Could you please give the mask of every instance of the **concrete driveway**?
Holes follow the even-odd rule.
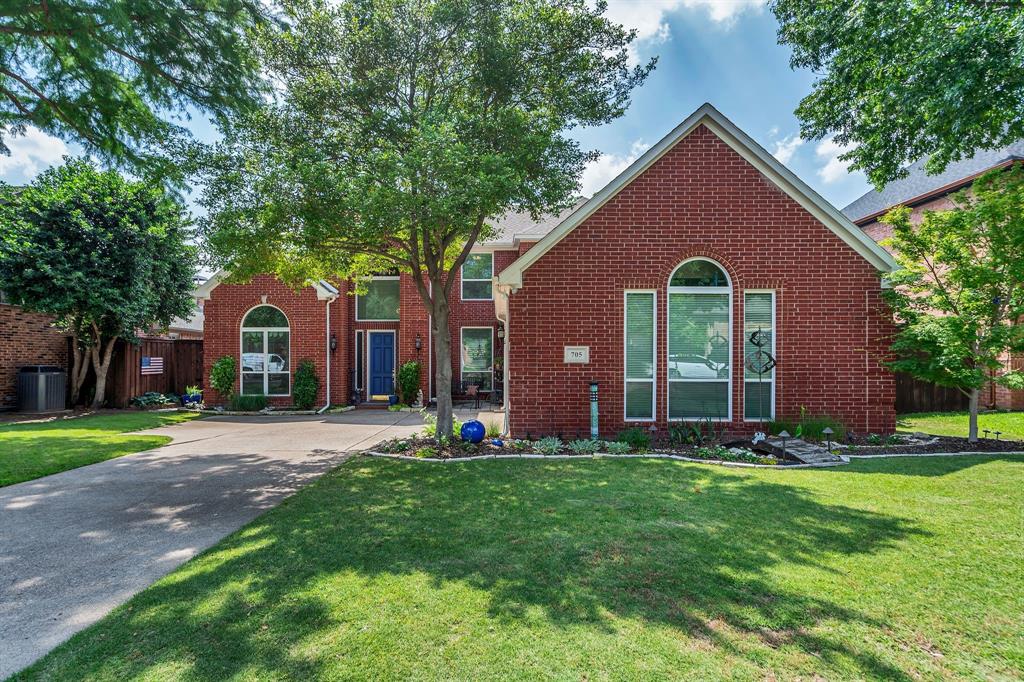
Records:
[[[0,680],[20,670],[160,577],[262,513],[343,460],[348,452],[364,449],[383,439],[415,432],[423,423],[417,413],[362,410],[321,417],[214,417],[143,432],[172,436],[174,442],[156,450],[131,455],[0,489]]]

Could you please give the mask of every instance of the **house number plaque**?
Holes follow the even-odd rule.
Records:
[[[564,363],[569,364],[589,364],[589,346],[564,346]]]

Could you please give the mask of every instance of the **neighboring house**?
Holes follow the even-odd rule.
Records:
[[[452,306],[453,379],[457,393],[469,385],[505,389],[507,426],[512,435],[587,434],[590,422],[590,384],[597,382],[600,432],[607,437],[628,426],[664,430],[681,421],[715,420],[731,433],[752,433],[761,419],[810,413],[832,415],[856,431],[891,432],[895,425],[893,376],[881,366],[891,328],[882,306],[880,275],[895,266],[885,251],[710,105],[705,104],[592,198],[561,214],[537,222],[519,214],[500,218],[496,237],[476,246],[454,285]],[[274,404],[290,404],[292,373],[299,360],[312,359],[321,378],[320,404],[380,398],[393,392],[395,367],[415,358],[424,364],[423,392],[433,393],[433,359],[428,317],[408,274],[374,277],[365,295],[351,296],[352,284],[319,282],[296,292],[266,274],[240,285],[224,284],[220,272],[196,292],[205,302],[204,378],[217,358],[229,354],[239,359],[238,391],[268,394]],[[761,378],[744,367],[758,330],[779,364]],[[223,402],[207,385],[207,402]]]
[[[0,292],[0,410],[17,408],[16,377],[19,368],[28,365],[50,365],[68,369],[68,337],[52,325],[53,317],[26,311],[20,307],[7,302],[2,292]]]
[[[925,211],[938,211],[954,208],[950,195],[969,186],[978,177],[989,171],[1006,167],[1024,160],[1024,140],[999,149],[978,152],[971,158],[952,163],[939,175],[930,175],[925,171],[923,160],[909,167],[907,177],[891,182],[880,190],[869,191],[843,209],[843,213],[876,242],[891,237],[892,228],[881,222],[881,218],[892,208],[903,204],[912,209],[912,220],[919,220]],[[1024,391],[1012,391],[993,383],[988,386],[982,398],[987,408],[1024,409]],[[1016,356],[1005,360],[1017,368],[1024,368],[1024,357]]]

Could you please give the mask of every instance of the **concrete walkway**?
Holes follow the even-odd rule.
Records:
[[[215,417],[143,432],[172,436],[174,442],[161,448],[100,463],[0,489],[0,680],[20,670],[142,589],[262,513],[343,460],[348,452],[364,449],[384,439],[411,434],[422,426],[419,414],[362,410],[323,417]]]

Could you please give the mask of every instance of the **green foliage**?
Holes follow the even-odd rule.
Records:
[[[867,440],[868,444],[874,446],[882,445],[883,441],[881,435],[874,433],[868,434]]]
[[[1024,171],[1018,165],[1008,170],[991,172],[974,181],[970,191],[962,191],[952,196],[953,210],[926,211],[919,223],[912,222],[909,208],[899,206],[882,219],[893,228],[892,236],[885,244],[895,250],[899,269],[888,277],[893,286],[884,292],[899,327],[891,348],[898,358],[889,364],[890,368],[939,385],[957,388],[972,398],[971,439],[977,436],[978,393],[990,380],[1012,389],[1024,388],[1024,371],[1009,369],[1002,359],[1008,354],[1024,352],[1024,205]]]
[[[594,439],[583,439],[570,441],[566,447],[574,454],[579,455],[592,455],[600,450],[601,446],[601,441]]]
[[[222,396],[229,401],[233,395],[235,383],[237,375],[237,364],[234,356],[222,356],[213,363],[210,373],[210,385]]]
[[[232,411],[257,412],[266,408],[268,404],[268,400],[265,395],[251,394],[236,394],[231,396],[230,403],[230,408]]]
[[[631,447],[629,443],[618,441],[605,441],[602,446],[604,451],[610,454],[625,454],[630,452]]]
[[[316,373],[316,368],[313,360],[304,360],[299,363],[295,373],[292,391],[295,406],[301,410],[308,410],[314,407],[320,383]]]
[[[268,271],[295,285],[322,277],[357,276],[396,269],[410,273],[441,339],[450,336],[447,300],[455,274],[474,243],[493,234],[492,218],[513,210],[549,213],[574,204],[581,172],[595,154],[581,148],[576,130],[610,122],[625,113],[631,90],[645,80],[654,62],[631,66],[629,46],[635,35],[602,16],[605,6],[580,0],[422,0],[343,0],[327,4],[285,0],[286,31],[260,31],[257,43],[264,70],[280,84],[277,100],[254,115],[235,119],[222,140],[197,164],[203,174],[206,246],[214,262],[240,279]],[[452,416],[450,377],[440,373],[437,381],[439,433],[447,437]],[[438,348],[437,367],[450,365],[450,349]]]
[[[185,389],[185,396],[197,396],[201,394],[202,390],[200,386],[196,385],[188,385]]]
[[[420,410],[424,424],[423,431],[424,436],[428,438],[435,438],[437,429],[437,417],[435,412],[428,411],[426,407]],[[463,423],[457,419],[453,419],[453,433],[460,434]]]
[[[29,186],[16,190],[0,183],[0,279],[11,302],[54,317],[57,325],[75,337],[74,349],[92,351],[91,363],[98,380],[94,405],[102,404],[106,375],[115,339],[136,340],[138,332],[167,326],[174,317],[189,317],[196,307],[191,294],[196,266],[196,248],[190,243],[192,234],[184,207],[159,187],[147,182],[128,180],[115,171],[99,171],[86,159],[69,159],[64,165],[44,171]],[[71,378],[72,398],[76,398],[83,365],[76,356]]]
[[[651,441],[651,435],[647,430],[639,427],[634,427],[624,430],[619,433],[617,437],[618,441],[626,443],[636,452],[644,452],[650,449]]]
[[[178,402],[161,393],[157,392],[147,392],[139,396],[134,397],[129,401],[132,406],[144,409],[155,407],[166,407],[176,405]]]
[[[797,111],[804,140],[834,135],[835,142],[850,148],[843,157],[851,161],[851,168],[864,170],[877,187],[905,174],[904,166],[928,156],[927,171],[937,174],[953,161],[972,156],[977,149],[998,148],[1024,136],[1024,80],[1021,76],[1020,44],[1024,43],[1024,2],[1007,2],[908,0],[878,2],[822,2],[818,0],[773,0],[770,4],[779,22],[779,41],[792,49],[791,66],[817,74],[813,92],[801,101]]]
[[[251,106],[265,88],[244,36],[264,21],[265,7],[255,0],[204,0],[200,2],[166,2],[162,0],[70,0],[36,3],[26,2],[5,3],[0,12],[0,93],[0,151],[7,152],[6,142],[30,125],[62,138],[74,140],[106,160],[134,166],[137,170],[165,172],[169,161],[160,149],[172,138],[185,134],[184,129],[171,122],[171,114],[187,114],[191,108],[219,115]]]
[[[808,413],[802,406],[799,419],[789,419],[781,418],[773,420],[767,423],[767,427],[770,434],[776,435],[784,431],[788,432],[793,438],[802,438],[817,441],[824,441],[825,437],[821,432],[826,428],[831,428],[833,432],[831,436],[831,441],[840,441],[846,438],[846,428],[844,424],[835,418],[825,415],[815,415]]]
[[[536,452],[546,455],[554,455],[562,451],[563,445],[562,440],[554,436],[549,436],[540,439],[534,442],[533,446]]]
[[[412,405],[417,401],[418,393],[420,387],[421,367],[420,363],[416,361],[409,361],[402,364],[399,368],[397,380],[399,392],[399,398],[401,402],[407,405]]]
[[[500,423],[493,421],[487,423],[486,428],[486,436],[489,438],[500,438],[502,431],[502,426]]]
[[[409,406],[405,404],[401,403],[395,403],[397,404],[387,406],[388,411],[393,412],[399,412],[409,408]]]
[[[415,451],[414,456],[420,458],[436,458],[438,454],[438,449],[433,446],[423,446]]]
[[[775,457],[762,455],[745,448],[729,448],[719,445],[715,445],[697,448],[691,455],[696,458],[722,461],[727,462],[742,462],[766,465],[777,465],[778,461]]]

